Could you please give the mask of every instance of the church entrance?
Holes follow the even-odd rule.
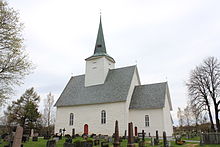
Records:
[[[85,124],[84,127],[84,134],[87,135],[88,135],[88,124]]]

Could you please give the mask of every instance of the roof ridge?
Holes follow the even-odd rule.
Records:
[[[111,69],[109,69],[113,71],[114,70],[118,70],[126,68],[138,67],[135,65],[130,65],[132,66],[118,67],[120,68]]]
[[[136,85],[139,86],[147,86],[152,85],[163,84],[167,84],[169,82],[156,82],[158,83],[153,83],[141,85]]]

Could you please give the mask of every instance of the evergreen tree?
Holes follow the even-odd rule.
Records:
[[[30,129],[35,128],[37,121],[41,116],[38,110],[38,104],[40,100],[40,96],[35,92],[33,87],[31,88],[26,90],[24,94],[17,100],[12,102],[12,105],[8,106],[7,110],[5,113],[7,116],[9,122],[12,123],[17,124],[25,128],[26,128]]]

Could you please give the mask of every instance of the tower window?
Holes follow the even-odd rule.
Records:
[[[103,110],[101,112],[101,124],[106,124],[106,112],[107,111]]]
[[[145,115],[145,126],[148,127],[149,127],[149,115]]]
[[[102,45],[97,45],[97,47],[102,47]]]
[[[72,126],[73,124],[74,118],[74,114],[72,113],[70,113],[69,125]]]

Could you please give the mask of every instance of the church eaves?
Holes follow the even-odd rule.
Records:
[[[91,56],[85,59],[86,60],[88,60],[104,56],[111,60],[111,61],[115,62],[115,61],[112,57],[107,54],[106,49],[104,37],[103,32],[102,26],[101,15],[100,17],[100,21],[97,37],[95,47],[94,54]]]

